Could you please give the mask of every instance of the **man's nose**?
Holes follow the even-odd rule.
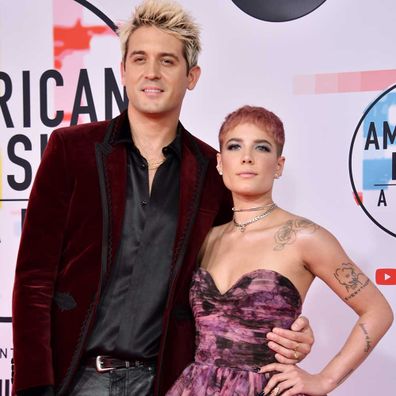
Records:
[[[147,62],[145,72],[145,78],[152,80],[159,79],[160,77],[159,65],[154,61],[149,61],[151,62]]]

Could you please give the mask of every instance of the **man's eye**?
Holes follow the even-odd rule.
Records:
[[[174,61],[173,60],[168,58],[164,58],[163,60],[162,58],[162,63],[165,65],[173,65],[174,63]]]
[[[135,57],[134,59],[133,57],[133,62],[136,63],[142,63],[144,62],[144,58],[142,57]]]

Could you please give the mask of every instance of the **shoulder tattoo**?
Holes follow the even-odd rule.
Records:
[[[274,250],[278,251],[283,249],[287,245],[293,244],[297,238],[297,234],[301,232],[310,233],[314,233],[319,227],[318,225],[307,219],[303,218],[293,220],[289,220],[276,231],[274,237],[275,243]]]

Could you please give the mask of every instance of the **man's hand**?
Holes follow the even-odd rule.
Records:
[[[275,357],[278,362],[285,364],[295,364],[301,361],[310,353],[314,340],[314,335],[312,330],[306,317],[301,316],[296,319],[292,325],[290,330],[279,328],[272,329],[272,332],[267,333],[268,347],[276,352]]]

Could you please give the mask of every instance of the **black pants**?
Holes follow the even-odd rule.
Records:
[[[153,386],[155,371],[154,367],[134,367],[118,369],[103,373],[98,373],[95,368],[89,367],[82,367],[79,372],[73,388],[70,393],[71,396],[135,396],[149,396],[153,395]]]

